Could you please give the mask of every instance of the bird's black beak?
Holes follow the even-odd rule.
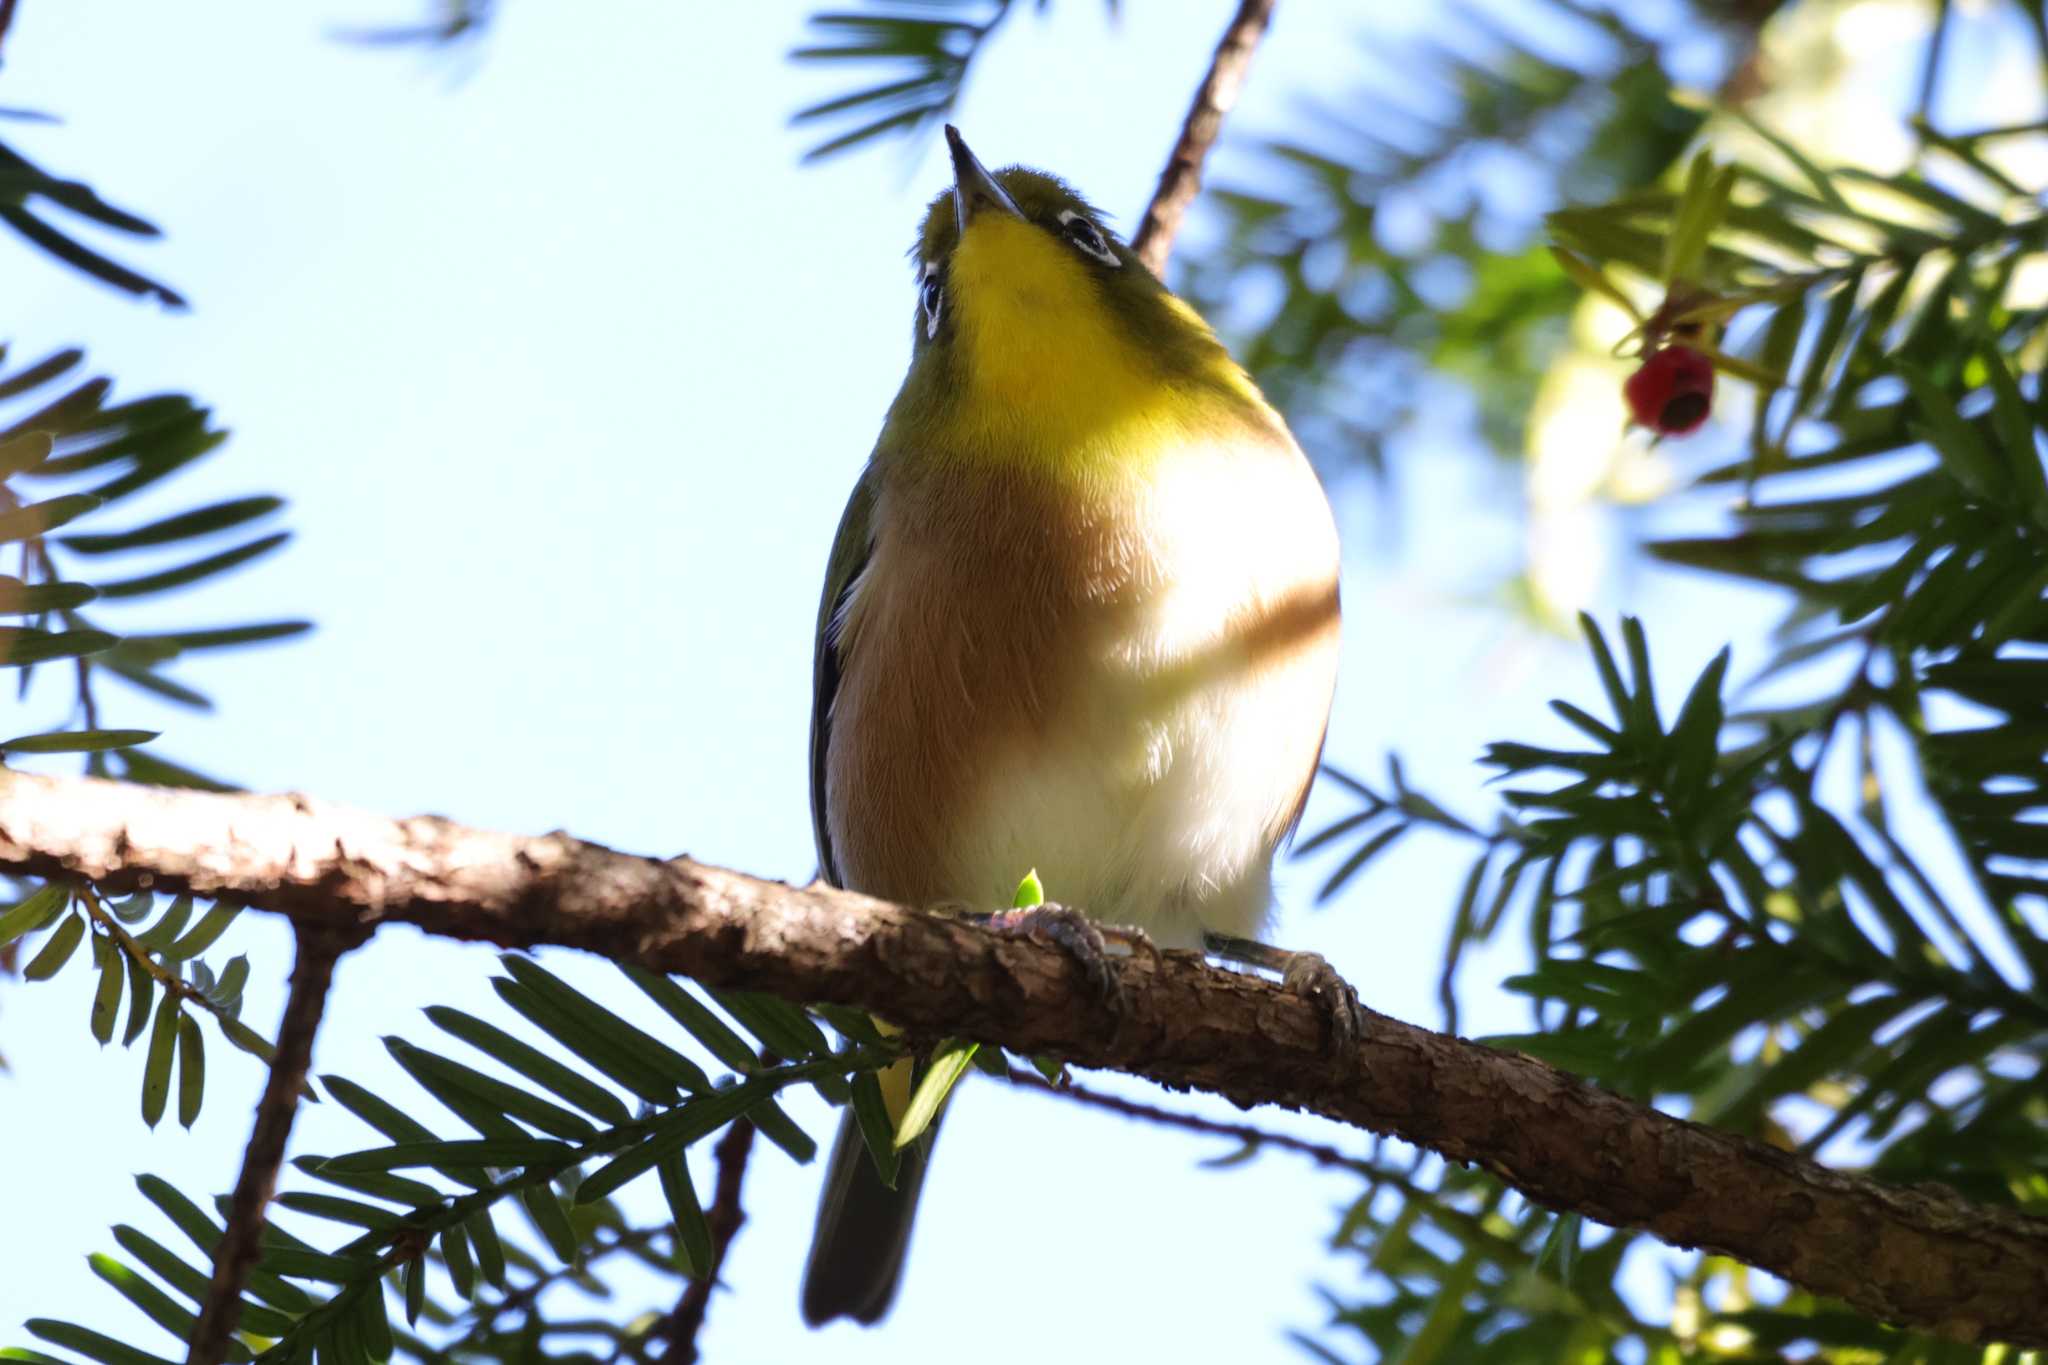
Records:
[[[1024,216],[1012,198],[974,156],[955,127],[949,124],[944,129],[950,152],[955,178],[954,195],[958,228],[963,235],[971,220],[978,214],[993,210],[1019,218]]]

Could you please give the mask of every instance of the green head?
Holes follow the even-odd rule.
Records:
[[[890,416],[890,427],[922,451],[1010,463],[1067,467],[1101,458],[1135,459],[1152,446],[1226,423],[1277,421],[1199,315],[1172,294],[1103,223],[1097,210],[1057,177],[1020,167],[988,172],[948,125],[955,184],[931,203],[914,249],[917,289],[912,366]]]

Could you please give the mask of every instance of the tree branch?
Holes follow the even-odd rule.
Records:
[[[1133,251],[1155,275],[1162,276],[1186,211],[1200,189],[1202,166],[1220,131],[1224,118],[1235,104],[1252,56],[1270,21],[1275,0],[1243,0],[1216,49],[1207,74],[1190,107],[1178,139],[1132,242]]]
[[[297,924],[297,952],[287,1001],[265,1089],[259,1103],[223,1235],[215,1250],[213,1279],[190,1340],[186,1365],[220,1365],[241,1313],[241,1296],[249,1272],[259,1258],[266,1206],[272,1197],[337,960],[342,951],[360,941],[361,933],[303,921]]]
[[[562,945],[727,987],[866,1008],[921,1036],[961,1036],[1216,1093],[1241,1105],[1284,1104],[1479,1164],[1539,1204],[1737,1258],[1886,1321],[1962,1340],[2048,1345],[2048,1220],[1968,1203],[1944,1186],[1888,1186],[1631,1102],[1542,1062],[1371,1014],[1356,1046],[1327,1052],[1322,1015],[1309,1002],[1268,981],[1212,968],[1190,953],[1120,961],[1121,1010],[1099,998],[1061,950],[824,886],[792,887],[695,862],[630,856],[560,834],[531,838],[466,828],[436,816],[395,821],[295,796],[218,795],[0,772],[0,872],[40,876],[72,874],[121,885],[240,897],[311,928],[351,931],[389,922],[515,948]]]

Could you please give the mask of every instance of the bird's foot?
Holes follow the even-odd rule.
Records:
[[[1334,1053],[1350,1049],[1365,1031],[1365,1015],[1354,987],[1321,955],[1310,951],[1290,954],[1291,959],[1283,972],[1282,981],[1285,988],[1315,1004],[1323,1013],[1329,1028],[1325,1050]]]
[[[1204,950],[1215,957],[1280,973],[1283,987],[1316,1007],[1326,1021],[1325,1051],[1335,1053],[1352,1047],[1365,1031],[1366,1016],[1354,988],[1321,954],[1283,950],[1256,941],[1228,935],[1209,933],[1204,935]]]
[[[1140,929],[1098,923],[1080,911],[1063,905],[1048,903],[975,916],[983,925],[995,933],[1060,947],[1073,959],[1098,1001],[1120,1011],[1124,1000],[1121,978],[1111,963],[1112,943],[1124,949],[1124,957],[1141,953],[1156,960],[1158,949]]]

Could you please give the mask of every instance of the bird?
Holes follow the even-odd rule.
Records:
[[[1338,536],[1325,490],[1283,420],[1193,307],[1169,291],[1081,195],[1055,176],[1020,166],[989,172],[948,124],[953,184],[930,203],[915,243],[910,366],[838,524],[816,624],[810,782],[821,876],[834,885],[918,906],[1005,906],[1030,870],[1062,905],[1005,915],[1001,927],[1094,952],[1100,923],[1159,947],[1197,949],[1284,971],[1289,986],[1317,997],[1340,1032],[1357,1000],[1321,957],[1266,948],[1273,857],[1298,824],[1320,761],[1336,680],[1340,617]],[[904,1150],[893,1189],[878,1177],[849,1106],[830,1157],[800,1303],[807,1323],[880,1321],[897,1291],[937,1125]],[[885,1088],[897,1117],[909,1091],[901,1073]]]

